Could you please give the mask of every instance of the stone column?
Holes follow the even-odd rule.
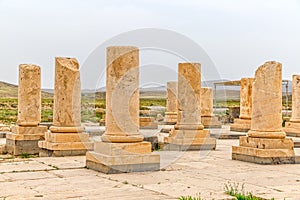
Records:
[[[289,122],[286,122],[285,125],[284,131],[285,131],[287,135],[292,136],[300,137],[300,75],[293,75],[292,84],[292,116]]]
[[[18,155],[26,153],[29,154],[35,154],[39,152],[38,141],[44,139],[45,132],[47,132],[47,126],[39,126],[41,119],[41,70],[39,66],[33,65],[21,64],[19,67],[19,75],[18,98],[18,116],[17,125],[12,127],[12,133],[7,134],[6,149],[8,152],[14,155]]]
[[[204,127],[201,122],[201,65],[198,63],[179,63],[178,68],[178,113],[177,122],[173,129],[170,132],[170,136],[163,139],[166,144],[164,147],[165,150],[186,150],[215,149],[216,145],[216,139],[210,138],[210,134],[209,130],[203,130]]]
[[[91,151],[86,154],[87,158],[86,159],[87,167],[99,171],[106,173],[117,173],[139,171],[146,171],[159,170],[160,160],[159,155],[155,155],[151,154],[151,143],[147,142],[143,142],[143,137],[139,131],[139,48],[128,46],[114,46],[107,48],[106,89],[106,131],[101,138],[102,142],[95,142],[95,151]]]
[[[201,121],[204,126],[204,128],[221,128],[221,123],[219,122],[217,117],[213,115],[213,91],[211,88],[203,87],[201,89]]]
[[[167,93],[165,119],[167,125],[172,125],[176,124],[177,120],[177,111],[178,107],[177,92],[178,86],[177,82],[167,82]]]
[[[255,78],[252,91],[253,93],[253,103],[252,114],[251,129],[248,133],[248,136],[244,136],[240,137],[240,146],[232,146],[232,158],[233,159],[262,164],[272,164],[295,163],[294,144],[292,139],[287,139],[282,129],[282,116],[281,112],[282,108],[282,64],[273,61],[271,62],[267,62],[258,69],[255,74]]]
[[[81,90],[80,79],[79,64],[77,60],[73,58],[69,58],[57,57],[55,60],[55,76],[54,99],[53,124],[50,128],[50,132],[45,134],[45,141],[38,142],[41,149],[40,156],[65,156],[84,155],[88,149],[92,149],[92,143],[90,143],[88,134],[83,132],[83,127],[81,127]]]
[[[244,132],[248,132],[250,129],[251,125],[252,105],[252,87],[254,79],[252,78],[242,78],[240,82],[240,112],[239,119],[234,119],[234,123],[230,126],[230,130],[233,131]]]

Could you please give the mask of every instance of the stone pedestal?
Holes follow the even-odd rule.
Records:
[[[287,139],[285,133],[282,129],[281,109],[282,107],[282,68],[281,64],[273,61],[274,62],[266,62],[263,66],[259,67],[255,74],[255,79],[253,85],[253,105],[252,114],[251,129],[246,137],[240,137],[240,146],[232,146],[232,159],[262,164],[278,164],[295,163],[294,143],[291,139]]]
[[[158,129],[158,121],[157,123],[154,119],[154,117],[140,117],[139,119],[139,123],[140,129]]]
[[[160,156],[151,153],[151,143],[147,142],[143,142],[143,137],[139,132],[139,58],[139,49],[135,47],[125,46],[119,46],[115,47],[107,47],[106,90],[106,131],[101,138],[102,142],[95,142],[95,150],[86,153],[86,162],[87,168],[106,173],[113,173],[134,172],[159,170],[160,164]]]
[[[45,134],[45,140],[39,142],[39,146],[41,149],[40,156],[66,156],[85,155],[86,151],[93,149],[93,144],[89,140],[88,134],[83,133],[83,127],[81,127],[81,89],[80,82],[79,65],[77,60],[73,58],[63,58],[59,57],[55,59],[55,77],[54,100],[53,122],[53,126],[50,127],[50,133]]]
[[[203,87],[202,89],[201,87],[201,123],[203,124],[204,128],[221,128],[222,126],[221,122],[219,122],[217,117],[213,115],[213,92],[211,88],[207,88]]]
[[[18,116],[17,125],[12,127],[11,133],[6,134],[6,145],[5,150],[9,153],[14,155],[29,154],[35,154],[39,153],[38,141],[44,139],[44,136],[47,131],[48,130],[46,126],[40,126],[39,124],[41,120],[41,71],[39,66],[23,64],[19,66],[19,75],[18,98]]]
[[[177,123],[171,131],[169,137],[164,138],[164,142],[165,144],[163,148],[165,150],[173,150],[178,151],[189,150],[216,149],[216,138],[210,138],[210,134],[209,130],[204,130],[203,131],[204,127],[201,122],[201,67],[199,63],[180,63],[178,67],[178,114]]]
[[[252,87],[254,79],[252,78],[242,78],[240,82],[241,82],[240,89],[240,114],[238,119],[234,119],[234,123],[230,126],[230,130],[232,131],[243,132],[247,132],[250,130],[251,126],[252,105]]]
[[[293,75],[292,86],[292,116],[289,122],[287,122],[286,121],[284,130],[288,136],[291,136],[300,137],[300,75]]]
[[[177,82],[168,82],[167,85],[167,97],[166,106],[165,119],[166,125],[175,125],[177,121],[177,111],[178,107],[177,92],[178,85]]]

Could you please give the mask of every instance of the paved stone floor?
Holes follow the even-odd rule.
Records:
[[[231,160],[231,145],[238,145],[238,140],[217,140],[217,151],[206,152],[158,152],[161,156],[161,171],[137,173],[108,175],[100,173],[84,168],[85,164],[85,157],[41,158],[18,159],[13,162],[9,162],[0,155],[0,189],[0,199],[83,199],[159,199],[176,199],[182,195],[190,195],[194,196],[200,193],[203,199],[232,199],[224,193],[224,185],[229,182],[234,183],[245,184],[246,191],[250,191],[257,196],[267,198],[284,199],[288,200],[293,199],[300,199],[300,165],[280,165],[266,166]],[[299,148],[296,153],[300,154]]]

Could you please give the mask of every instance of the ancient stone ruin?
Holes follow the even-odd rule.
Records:
[[[233,131],[243,132],[247,132],[250,130],[251,126],[252,106],[252,87],[254,79],[252,78],[242,78],[240,82],[241,82],[240,87],[240,114],[238,119],[234,119],[234,123],[230,126],[230,130]]]
[[[83,132],[83,128],[81,125],[81,89],[79,68],[79,64],[77,60],[73,58],[67,58],[57,57],[55,60],[55,77],[54,100],[53,122],[53,126],[50,127],[50,132],[46,133],[45,137],[45,141],[39,141],[39,147],[41,147],[40,156],[66,156],[85,155],[86,151],[93,149],[93,143],[89,142],[89,135]]]
[[[19,67],[19,76],[18,99],[18,119],[15,126],[12,127],[12,132],[7,134],[6,135],[6,151],[11,154],[15,155],[28,154],[35,154],[39,153],[38,141],[43,140],[46,132],[48,131],[48,127],[39,125],[41,121],[41,70],[39,66],[30,64],[21,64]]]
[[[213,113],[213,92],[211,88],[203,87],[201,89],[201,121],[205,129],[206,128],[221,128],[222,126],[222,125],[218,120],[218,119]]]
[[[177,82],[167,82],[167,93],[166,104],[165,121],[167,125],[175,125],[177,121],[177,111],[178,107],[177,92],[178,86]]]
[[[170,136],[164,138],[164,150],[174,150],[176,151],[191,150],[216,149],[216,139],[210,138],[210,134],[209,130],[202,130],[205,128],[201,122],[201,65],[198,63],[179,63],[178,68],[178,101],[177,122],[173,129],[170,132]]]
[[[139,49],[131,46],[113,46],[107,48],[106,90],[106,130],[100,141],[95,141],[95,150],[87,152],[86,157],[86,162],[87,168],[106,173],[116,173],[142,171],[150,171],[159,170],[160,164],[160,156],[156,154],[151,154],[151,143],[147,142],[143,142],[143,137],[139,131]]]
[[[284,131],[285,131],[287,135],[292,136],[300,137],[300,75],[293,75],[292,86],[292,116],[289,122],[286,122],[285,125]]]
[[[286,137],[286,135],[282,127],[282,66],[280,63],[272,61],[273,62],[267,62],[256,70],[252,90],[253,99],[252,106],[252,112],[251,129],[248,133],[248,136],[244,136],[240,137],[239,146],[232,146],[232,159],[262,164],[272,164],[295,163],[294,143],[292,139]]]

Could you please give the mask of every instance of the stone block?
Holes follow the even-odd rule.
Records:
[[[251,156],[260,157],[272,158],[281,157],[294,157],[295,155],[294,150],[292,149],[261,149],[249,147],[237,146],[233,146],[232,149],[232,153],[234,154],[238,154]]]
[[[251,126],[251,119],[234,119],[234,123],[230,125],[230,131],[244,132],[248,132],[250,130]]]
[[[89,142],[75,142],[57,143],[52,143],[45,141],[39,141],[38,145],[39,145],[40,148],[44,149],[60,151],[69,150],[93,150],[93,143]]]
[[[74,156],[81,156],[86,154],[87,150],[55,150],[41,149],[39,152],[39,157],[57,157]]]
[[[156,122],[151,121],[149,122],[142,122],[138,123],[140,124],[140,129],[157,129],[158,127],[158,123]]]
[[[300,123],[291,122],[287,122],[285,123],[284,132],[286,132],[286,136],[287,135],[289,136],[300,137]]]
[[[128,143],[115,143],[99,142],[95,141],[94,147],[95,152],[100,153],[104,155],[116,156],[121,155],[128,155],[143,154],[147,154],[151,153],[151,143],[149,142]]]
[[[121,155],[117,156],[105,155],[100,153],[94,152],[87,152],[86,157],[86,164],[87,168],[109,174],[118,173],[142,172],[145,171],[158,171],[160,167],[160,156],[155,154],[148,154],[126,155]]]
[[[40,140],[44,140],[45,138],[45,134],[41,133],[42,134],[21,134],[9,133],[7,134],[6,135],[6,139],[14,140],[18,140],[18,141],[22,140],[27,141],[35,140],[39,141]]]
[[[45,134],[48,130],[47,126],[23,126],[15,125],[17,126],[12,126],[11,131],[12,129],[12,133],[17,134],[36,135],[35,134],[41,135],[39,134]]]
[[[10,154],[14,155],[31,154],[37,154],[39,153],[40,149],[38,146],[38,141],[40,140],[18,140],[6,139],[6,142],[5,151]]]
[[[293,150],[294,148],[294,143],[292,139],[290,138],[278,139],[260,138],[253,138],[245,136],[241,136],[243,137],[240,137],[240,146],[247,147],[255,148],[260,149],[286,149]]]
[[[210,137],[210,133],[209,130],[180,130],[172,129],[170,133],[170,137],[175,138],[179,138],[177,139],[184,138],[205,138]]]
[[[139,121],[140,123],[143,122],[154,122],[154,118],[152,117],[139,117]]]
[[[45,138],[47,142],[54,143],[59,143],[76,142],[89,142],[89,135],[86,133],[56,133],[48,132],[45,134]]]
[[[299,158],[294,156],[295,157],[261,157],[246,155],[242,154],[232,153],[232,159],[241,161],[253,163],[265,165],[269,165],[286,164],[299,164]]]

